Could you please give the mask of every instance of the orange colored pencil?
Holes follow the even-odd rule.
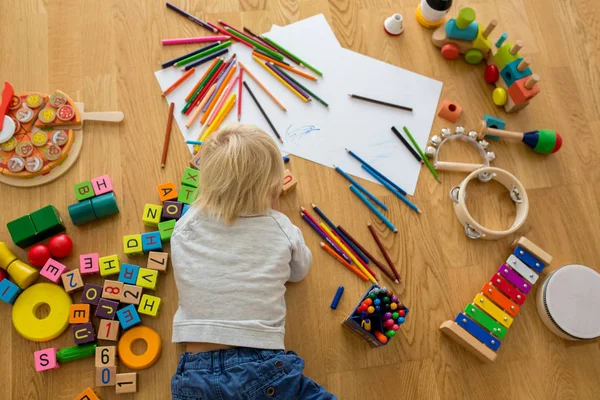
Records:
[[[162,96],[165,96],[171,92],[176,88],[188,78],[195,72],[195,68],[192,68],[189,70],[176,81],[162,93]]]
[[[213,84],[206,94],[198,106],[189,117],[186,123],[186,127],[189,128],[202,112],[202,109],[216,88],[216,84]]]
[[[193,96],[193,95],[196,91],[202,82],[218,61],[218,60],[223,58],[219,57],[218,57],[213,60],[213,61],[203,75],[198,81],[196,85],[194,87],[185,98],[186,102],[190,100]]]
[[[368,281],[368,278],[360,271],[356,268],[349,264],[343,259],[332,249],[326,244],[324,242],[320,242],[320,244],[321,248],[331,255],[333,257],[348,269],[358,276],[361,280],[366,281]]]
[[[253,52],[252,54],[257,57],[261,58],[272,63],[301,76],[314,81],[317,81],[317,78],[294,68],[288,65],[282,63],[257,52]]]
[[[226,87],[234,73],[237,67],[236,65],[233,65],[228,72],[224,79],[224,80],[219,88],[205,112],[200,121],[201,123],[205,123],[216,104],[221,94],[226,88]]]
[[[272,99],[283,111],[287,111],[287,110],[279,100],[264,86],[248,68],[241,62],[239,62],[240,66],[257,84],[264,90],[267,95],[272,98]]]
[[[220,97],[220,99],[217,103],[215,109],[220,111],[220,110],[224,104],[230,93],[232,91],[236,84],[238,79],[239,79],[239,75],[237,76],[235,80],[232,81],[225,90]],[[212,124],[216,117],[216,113],[212,116],[208,118],[207,124],[210,125]]]

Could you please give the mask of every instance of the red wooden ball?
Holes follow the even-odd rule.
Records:
[[[484,74],[484,78],[488,83],[493,84],[499,79],[499,71],[497,66],[495,65],[487,65],[485,69]]]
[[[73,247],[73,243],[71,239],[68,235],[64,234],[59,234],[49,239],[48,246],[53,257],[56,258],[63,258],[68,256],[71,252]]]
[[[7,274],[4,270],[0,268],[0,282],[6,278]]]
[[[48,260],[51,256],[50,250],[48,246],[44,244],[36,244],[29,249],[28,254],[28,260],[30,265],[40,268],[43,267]]]

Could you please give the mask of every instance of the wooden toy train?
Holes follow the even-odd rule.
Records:
[[[440,48],[442,56],[447,59],[456,59],[460,54],[464,54],[465,61],[470,64],[478,64],[484,60],[487,64],[484,76],[487,82],[496,86],[493,95],[494,105],[503,106],[506,112],[516,112],[529,105],[529,101],[541,91],[538,84],[539,76],[533,73],[529,67],[530,60],[521,56],[519,52],[524,45],[522,41],[518,40],[513,44],[505,42],[508,37],[507,33],[503,33],[492,47],[490,35],[497,25],[497,20],[491,20],[485,28],[475,21],[476,13],[471,7],[465,7],[460,10],[456,19],[451,19],[434,31],[432,38],[433,43]]]

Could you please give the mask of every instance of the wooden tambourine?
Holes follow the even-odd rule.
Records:
[[[450,197],[454,204],[454,208],[457,218],[463,226],[467,236],[472,239],[477,239],[496,240],[513,233],[519,229],[524,223],[528,215],[529,205],[527,194],[525,189],[519,180],[514,176],[503,169],[492,167],[484,167],[471,172],[459,185],[450,190]],[[514,223],[508,230],[502,231],[497,231],[486,228],[477,222],[470,214],[466,206],[466,188],[469,182],[474,179],[478,178],[482,175],[488,175],[491,180],[495,180],[505,186],[509,192],[510,197],[516,205],[516,217]]]

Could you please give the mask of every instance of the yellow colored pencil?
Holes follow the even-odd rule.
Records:
[[[235,71],[237,66],[233,65],[228,72],[212,100],[203,116],[200,121],[201,123],[205,123],[209,116],[211,112],[217,103],[218,99],[223,91],[224,91],[229,81],[233,75]]]
[[[267,94],[285,113],[287,110],[281,102],[274,96],[250,70],[241,62],[239,62],[240,68],[244,70]]]
[[[209,89],[204,97],[197,107],[192,113],[188,119],[186,123],[186,127],[189,128],[202,112],[202,109],[216,88],[216,85],[212,85],[210,89]]]
[[[209,135],[217,128],[225,117],[228,112],[232,110],[236,98],[236,94],[232,93],[223,106],[215,118],[213,122],[199,140],[203,143]]]
[[[356,258],[340,240],[333,234],[329,228],[324,222],[320,222],[319,227],[327,233],[330,237],[351,259],[356,266],[360,269],[362,273],[368,277],[371,282],[378,284],[377,280],[376,280]]]
[[[303,96],[278,75],[269,68],[268,68],[266,64],[261,61],[260,59],[253,55],[253,59],[258,63],[273,76],[278,80],[287,88],[304,102],[308,102],[308,99]]]

